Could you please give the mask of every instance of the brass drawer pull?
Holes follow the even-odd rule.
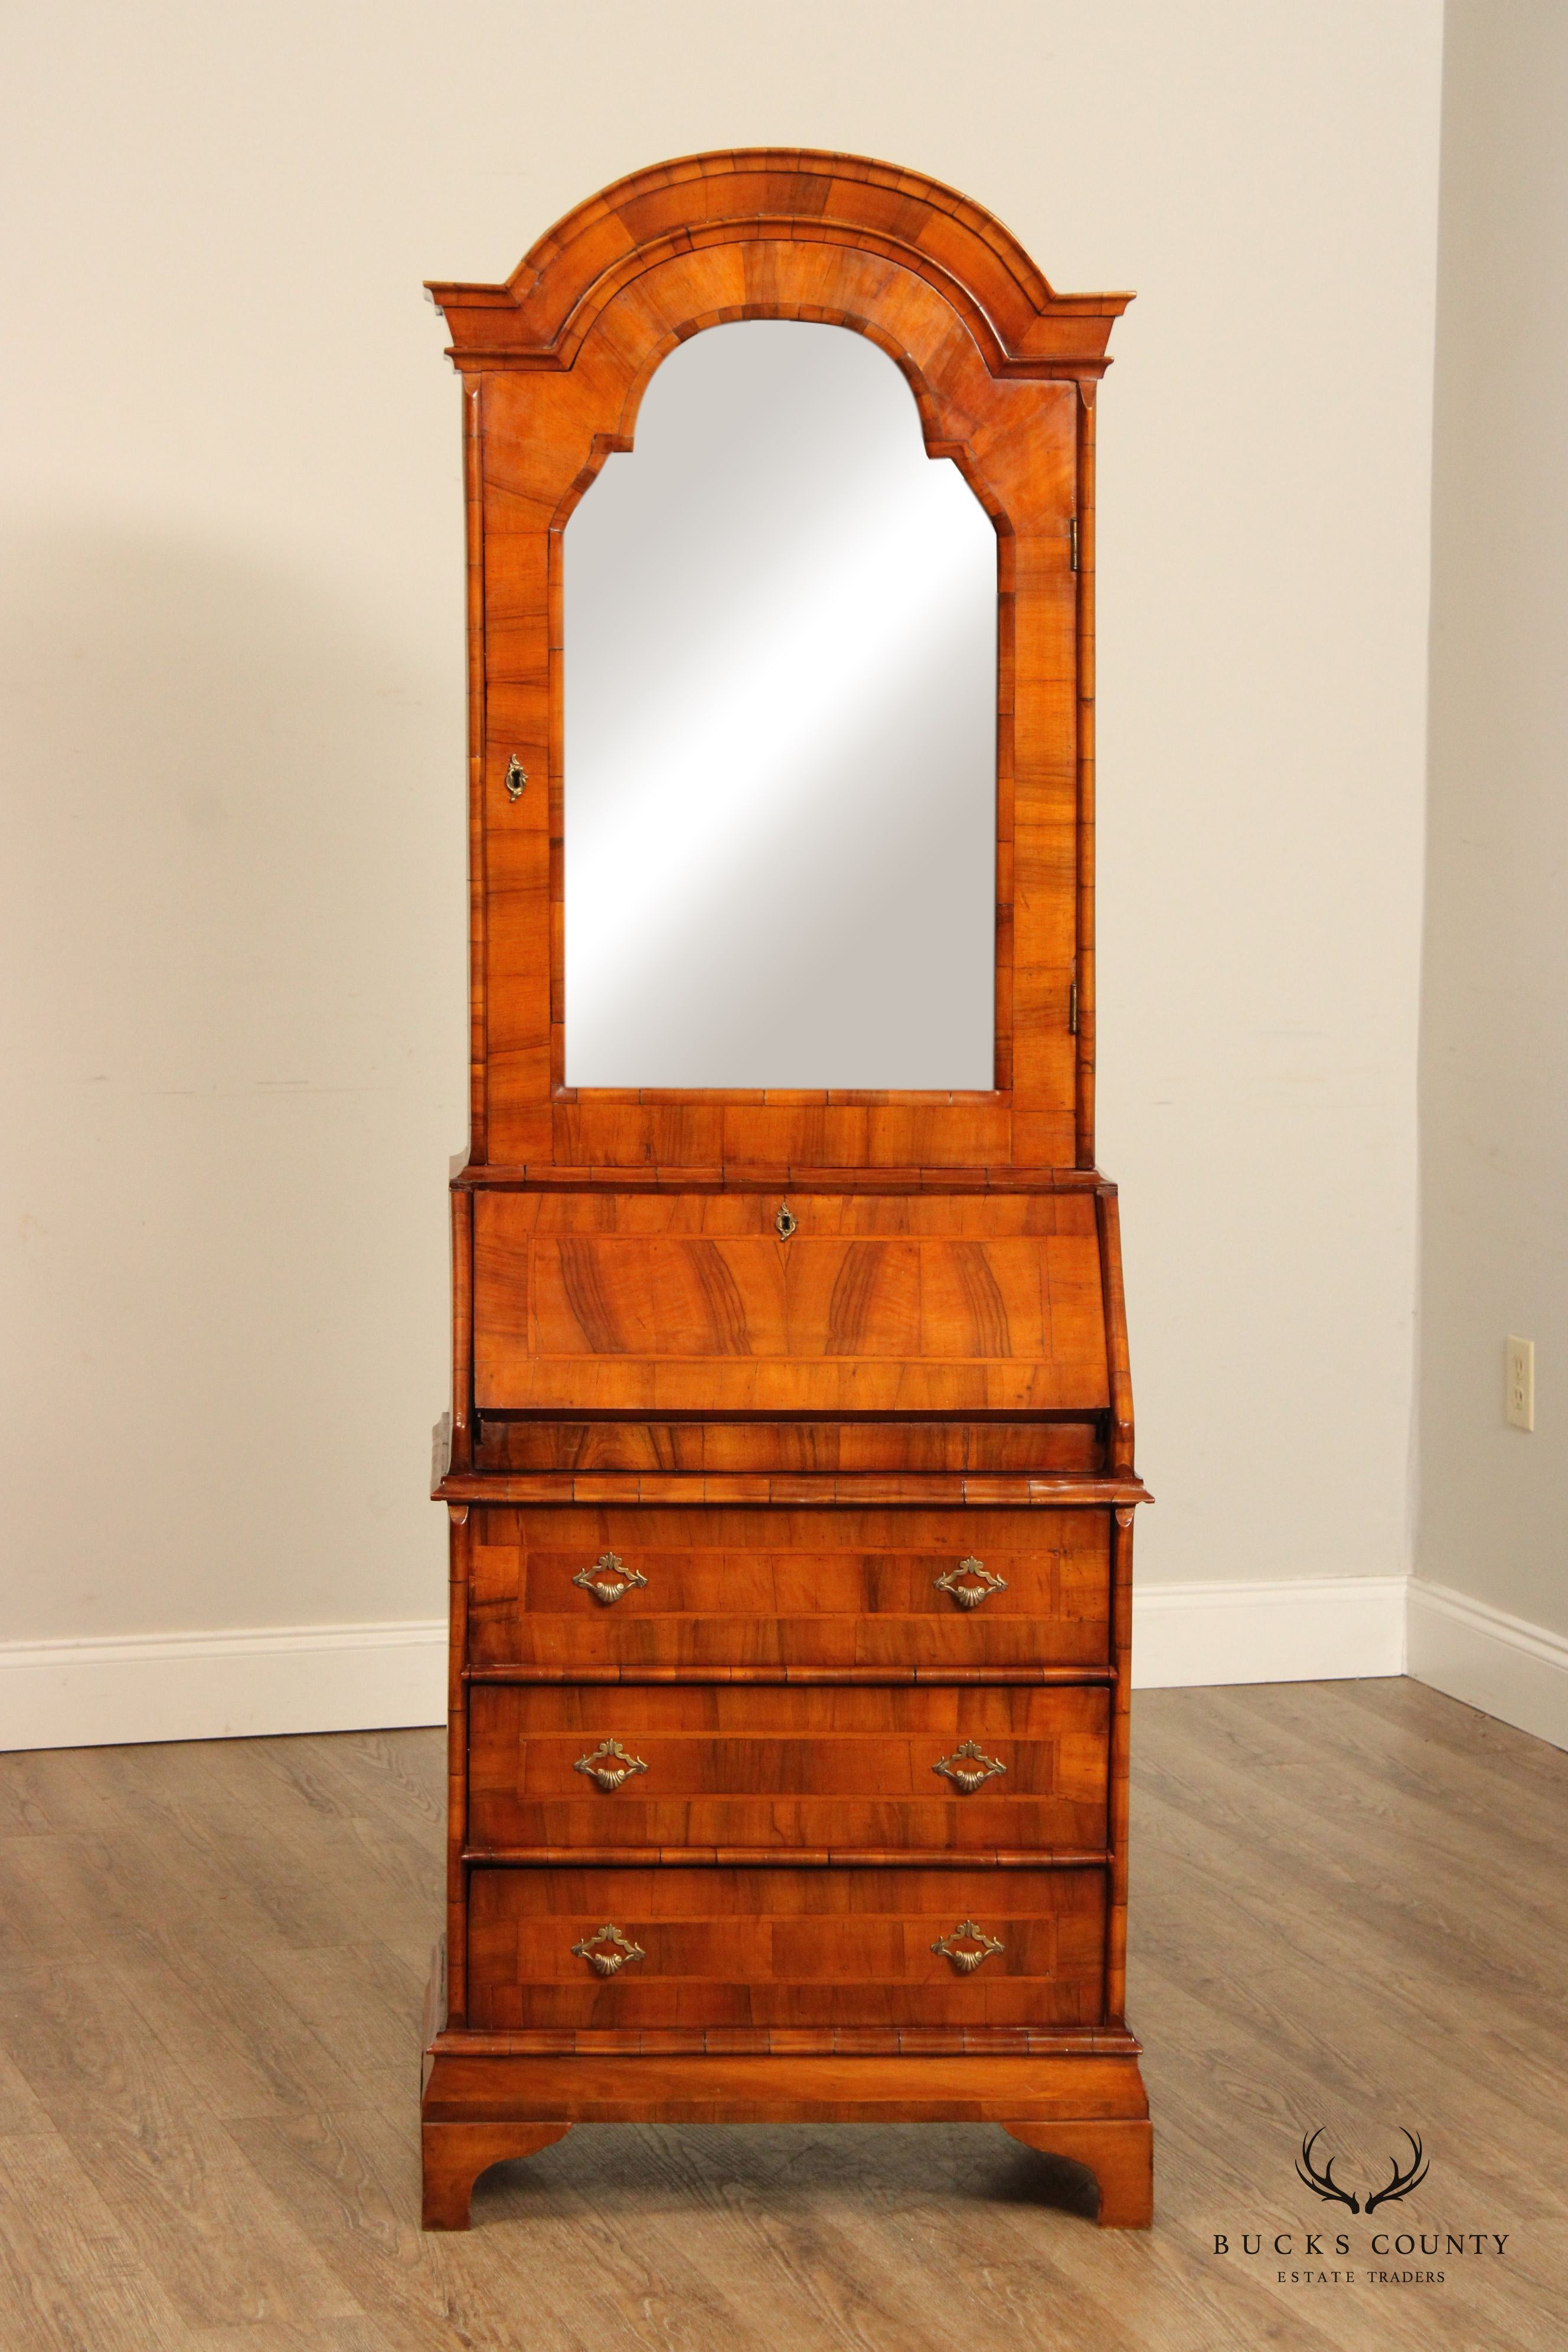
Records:
[[[989,1778],[1004,1774],[1007,1769],[1001,1761],[988,1757],[975,1741],[968,1740],[931,1768],[933,1772],[946,1777],[965,1795],[973,1793]]]
[[[648,1580],[634,1569],[627,1570],[620,1558],[612,1551],[606,1551],[594,1565],[594,1570],[584,1568],[571,1579],[573,1584],[589,1591],[602,1605],[612,1605],[634,1587],[645,1587]]]
[[[606,1977],[612,1976],[626,1964],[647,1957],[642,1947],[631,1941],[613,1923],[605,1923],[592,1936],[581,1940],[570,1948],[574,1955],[583,1957],[598,1974]]]
[[[931,1950],[948,1958],[956,1970],[963,1974],[973,1973],[985,1958],[1005,1949],[1003,1942],[987,1935],[970,1918],[959,1924],[952,1933],[932,1942]]]
[[[631,1774],[646,1772],[648,1768],[641,1759],[631,1754],[614,1738],[602,1740],[596,1750],[577,1759],[573,1769],[591,1777],[602,1790],[611,1792],[618,1789]]]
[[[972,1556],[963,1560],[955,1570],[949,1570],[933,1580],[935,1588],[948,1592],[958,1606],[970,1611],[976,1608],[993,1592],[1006,1590],[1006,1580],[986,1570],[982,1561]]]

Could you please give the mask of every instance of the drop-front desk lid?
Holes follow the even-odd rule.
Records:
[[[1106,1412],[1112,1404],[1111,1362],[1122,1360],[1115,1308],[1108,1343],[1107,1299],[1120,1300],[1113,1202],[1093,1178],[1073,1189],[868,1194],[742,1191],[474,1190],[474,1400],[479,1412],[939,1414]]]

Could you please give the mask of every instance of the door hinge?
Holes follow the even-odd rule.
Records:
[[[1069,520],[1069,559],[1071,571],[1077,572],[1079,568],[1079,524],[1076,515]]]
[[[1077,1035],[1079,1029],[1079,985],[1075,979],[1069,985],[1068,997],[1068,1024],[1069,1034]]]

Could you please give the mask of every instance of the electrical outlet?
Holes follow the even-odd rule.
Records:
[[[1534,1349],[1532,1341],[1509,1334],[1506,1344],[1505,1387],[1505,1413],[1508,1424],[1526,1432],[1532,1432],[1534,1425]]]

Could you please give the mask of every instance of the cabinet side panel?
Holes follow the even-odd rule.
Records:
[[[1110,1896],[1106,1924],[1106,2019],[1114,2025],[1123,2021],[1125,2006],[1128,1870],[1132,1539],[1133,1510],[1125,1507],[1112,1512],[1111,1548],[1111,1626],[1112,1657],[1116,1674],[1110,1725],[1108,1841],[1110,1848]]]
[[[1114,1184],[1101,1183],[1096,1195],[1103,1296],[1103,1328],[1107,1355],[1107,1375],[1110,1404],[1109,1433],[1110,1465],[1113,1472],[1131,1472],[1134,1456],[1134,1423],[1121,1262],[1118,1195]]]
[[[460,2026],[468,2017],[468,1965],[467,1873],[463,1859],[468,1827],[468,1789],[467,1620],[472,1533],[470,1510],[458,1507],[449,1511],[450,1595],[448,1681],[448,1796],[447,1933],[448,2022]]]
[[[485,854],[484,785],[486,765],[485,613],[483,485],[483,378],[464,379],[464,477],[466,532],[468,766],[470,1066],[470,1160],[482,1165],[488,1158],[488,1122],[486,920],[488,891]]]
[[[1077,991],[1077,1165],[1088,1169],[1095,1165],[1096,960],[1095,955],[1095,770],[1096,385],[1083,384],[1078,404],[1077,575],[1077,946],[1075,969]]]
[[[465,1186],[456,1186],[451,1192],[451,1280],[452,1311],[451,1468],[465,1471],[472,1466],[474,1442],[473,1413],[472,1285],[473,1192]]]

